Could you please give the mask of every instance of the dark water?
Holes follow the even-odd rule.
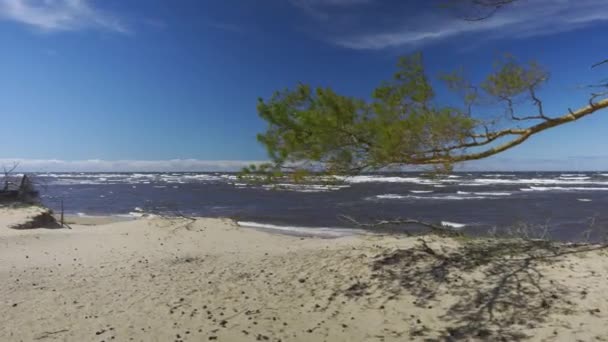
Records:
[[[278,189],[265,185],[244,185],[233,174],[205,173],[124,173],[101,174],[73,173],[36,175],[43,185],[43,201],[57,211],[63,198],[66,212],[83,215],[97,215],[104,214],[136,216],[146,211],[180,212],[187,215],[215,217],[231,217],[243,221],[289,227],[310,227],[353,228],[352,224],[340,219],[339,215],[349,215],[361,221],[373,221],[381,219],[411,218],[432,222],[448,222],[464,226],[460,228],[473,233],[482,233],[495,226],[499,230],[525,222],[532,225],[549,225],[553,238],[565,240],[578,240],[594,218],[594,227],[599,229],[608,225],[608,173],[591,172],[583,173],[462,173],[438,179],[429,178],[415,173],[358,176],[346,179],[338,185],[327,186],[322,183],[303,185],[283,184]]]

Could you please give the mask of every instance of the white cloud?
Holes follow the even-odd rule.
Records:
[[[516,1],[514,5],[503,8],[493,16],[485,20],[472,22],[461,19],[448,11],[435,6],[420,8],[396,5],[387,6],[381,0],[365,1],[371,5],[359,9],[355,5],[341,10],[327,5],[335,3],[349,4],[353,5],[362,2],[354,0],[293,0],[310,6],[315,9],[316,17],[333,18],[324,25],[320,25],[322,32],[332,43],[352,49],[381,49],[393,47],[413,46],[437,42],[456,37],[475,34],[481,39],[518,38],[545,35],[574,30],[608,20],[608,0],[552,0]],[[338,23],[343,26],[337,27]]]
[[[14,159],[6,158],[0,160],[0,170],[2,166],[12,166],[15,162],[19,164],[18,169],[19,172],[177,172],[218,171],[238,171],[247,165],[264,163],[261,161],[223,160],[174,159],[170,160],[79,160],[73,161],[50,159]]]
[[[119,20],[115,17],[92,6],[91,1],[87,0],[0,0],[0,19],[9,20],[30,26],[46,32],[63,31],[71,31],[85,29],[99,29],[123,33],[130,33],[129,29]]]
[[[3,166],[10,168],[16,161],[18,165],[16,172],[160,172],[222,172],[239,171],[246,166],[265,163],[267,161],[227,160],[207,160],[189,159],[155,160],[81,160],[72,161],[51,159],[33,159],[5,158],[0,160],[0,172]],[[608,170],[608,156],[596,156],[574,156],[561,158],[525,157],[509,157],[497,156],[482,160],[455,165],[457,171],[548,171],[563,170],[574,171],[578,170],[591,171],[595,170],[602,171]],[[406,167],[405,170],[421,170],[425,167]]]

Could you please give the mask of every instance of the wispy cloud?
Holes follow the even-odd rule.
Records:
[[[239,171],[244,167],[253,164],[261,164],[267,162],[256,160],[210,160],[188,159],[158,160],[77,160],[73,161],[52,159],[35,159],[5,158],[0,160],[0,171],[3,166],[10,167],[16,162],[18,166],[16,172],[160,172],[224,172]],[[575,156],[559,158],[525,157],[504,157],[500,156],[456,165],[456,171],[561,171],[565,170],[572,171],[580,170],[591,171],[608,171],[608,156],[599,155],[597,156]],[[409,167],[405,170],[422,170],[425,168],[417,168]]]
[[[315,23],[325,32],[319,32],[333,43],[350,49],[378,49],[413,46],[438,42],[457,37],[476,34],[482,39],[518,38],[545,35],[574,30],[608,20],[608,0],[551,0],[517,1],[514,5],[504,8],[494,16],[486,20],[474,22],[462,20],[448,11],[437,6],[416,7],[404,2],[389,2],[378,0],[362,1],[352,0],[292,0],[293,5],[314,10],[314,18],[319,19],[321,15],[333,18],[323,24]],[[368,6],[355,6],[365,2]]]
[[[6,158],[0,160],[0,171],[2,166],[10,166],[18,162],[18,172],[137,172],[172,172],[223,171],[238,171],[247,165],[264,163],[261,161],[229,160],[210,160],[188,159],[158,160],[78,160],[74,161],[51,159],[14,159]]]
[[[123,33],[130,33],[131,31],[116,17],[93,6],[90,0],[0,0],[0,19],[9,20],[23,24],[46,32],[65,31],[72,31],[86,29],[97,29]]]

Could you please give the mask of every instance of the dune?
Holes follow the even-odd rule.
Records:
[[[70,229],[43,229],[17,230],[8,228],[30,217],[37,209],[0,209],[0,295],[0,341],[266,341],[540,340],[600,340],[608,335],[608,301],[605,295],[608,289],[608,256],[602,246],[556,245],[532,241],[468,239],[431,236],[417,237],[372,235],[351,236],[329,239],[280,235],[239,226],[229,219],[177,219],[143,218],[128,221],[100,220],[95,226],[90,220],[81,224],[74,218]]]

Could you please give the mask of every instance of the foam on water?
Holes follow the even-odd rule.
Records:
[[[130,212],[126,215],[114,215],[118,217],[133,218],[144,218],[151,219],[156,218],[159,216],[158,215],[142,212],[136,211],[138,212]]]
[[[239,221],[237,224],[242,227],[259,229],[273,231],[277,231],[290,234],[308,236],[313,236],[331,238],[336,238],[355,235],[367,234],[370,233],[360,229],[358,229],[323,227],[313,227],[291,226],[282,226],[271,224]]]
[[[509,192],[470,192],[458,191],[457,194],[466,195],[486,196],[510,196],[513,194]]]
[[[522,188],[521,191],[531,192],[534,191],[608,191],[608,187],[540,187],[532,186],[528,188]]]
[[[382,195],[377,195],[376,198],[381,199],[399,199],[408,198],[408,196],[393,194],[386,194]]]
[[[446,221],[442,221],[441,224],[442,226],[456,229],[460,229],[465,227],[466,225],[461,223],[457,223]]]
[[[566,180],[578,181],[581,180],[588,180],[592,178],[588,176],[563,176],[563,175],[559,177],[559,179]]]
[[[390,176],[368,175],[358,175],[360,176],[340,177],[335,178],[344,182],[353,184],[362,183],[402,183],[425,184],[430,185],[439,184],[439,180],[427,179],[419,177],[410,177]],[[449,180],[450,182],[457,182],[454,180]],[[447,183],[447,180],[440,180]]]
[[[102,182],[106,184],[150,184],[151,182],[174,183],[182,184],[187,183],[221,182],[238,179],[236,175],[227,174],[187,173],[182,174],[170,173],[44,173],[37,176],[53,179],[52,183],[60,185],[65,184],[73,184],[96,185]]]
[[[320,192],[335,191],[346,188],[350,187],[350,185],[331,185],[309,184],[291,184],[287,183],[285,184],[276,184],[262,185],[263,188],[270,190],[297,191],[295,192]]]
[[[463,182],[459,185],[517,185],[525,184],[538,185],[608,185],[608,182],[604,181],[595,181],[586,179],[570,178],[572,179],[548,178],[541,178],[519,179],[498,179],[478,178],[468,182]]]
[[[432,196],[423,196],[409,195],[387,194],[378,195],[373,198],[369,198],[367,199],[406,199],[429,200],[474,200],[485,199],[489,197],[483,196],[472,196],[468,195],[464,196],[454,195],[450,195],[438,196],[440,195]]]

